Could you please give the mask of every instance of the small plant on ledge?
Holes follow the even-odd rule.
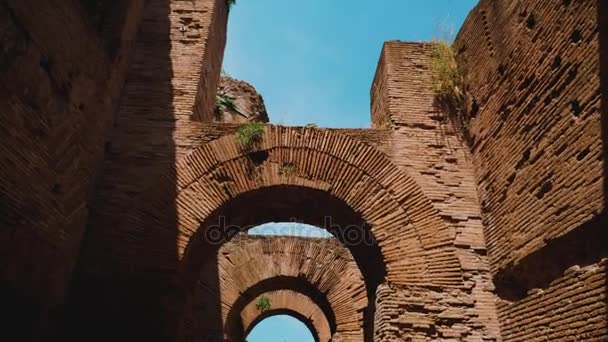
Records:
[[[256,301],[256,308],[261,312],[265,312],[271,309],[271,302],[269,298],[265,296],[260,296]]]
[[[464,138],[468,138],[468,124],[469,118],[466,111],[467,100],[465,90],[464,74],[457,64],[453,50],[449,44],[443,40],[437,40],[432,43],[431,64],[432,84],[435,95],[436,103],[447,115],[457,129],[462,133]]]
[[[244,125],[239,128],[236,134],[237,140],[242,149],[246,151],[251,151],[255,149],[259,144],[262,138],[263,133],[264,129],[264,125],[260,123],[255,122],[251,122]]]
[[[228,9],[229,12],[231,8],[236,4],[236,0],[226,0],[227,5]]]
[[[306,128],[318,128],[318,126],[314,123],[309,123],[304,126]]]

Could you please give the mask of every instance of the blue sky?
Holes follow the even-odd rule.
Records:
[[[424,41],[442,35],[438,27],[452,27],[456,33],[469,10],[476,4],[477,0],[307,0],[238,0],[230,12],[227,47],[223,67],[231,76],[251,82],[264,97],[272,123],[288,125],[303,125],[311,123],[326,127],[369,127],[369,91],[383,42],[387,40]]]
[[[276,316],[273,316],[262,321],[257,325],[247,337],[247,342],[314,342],[314,339],[310,331],[303,323],[296,319],[286,315],[280,315]]]
[[[249,234],[256,235],[270,235],[293,236],[316,238],[330,237],[332,236],[327,230],[318,228],[317,227],[299,223],[286,222],[284,223],[268,223],[253,228],[248,231]]]
[[[383,42],[387,40],[424,41],[450,36],[450,30],[455,34],[478,0],[301,0],[237,0],[237,4],[231,10],[228,28],[228,39],[223,68],[233,77],[250,82],[264,97],[271,123],[287,125],[303,125],[313,123],[321,127],[339,127],[366,128],[370,126],[369,92]],[[312,342],[308,330],[296,320],[282,315],[266,319],[256,326],[248,338],[248,342]],[[282,234],[287,230],[290,235],[321,236],[326,234],[309,227],[299,228],[267,225],[250,231],[263,234]]]

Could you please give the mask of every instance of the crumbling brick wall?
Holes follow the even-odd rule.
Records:
[[[606,276],[603,258],[607,256],[606,245],[598,242],[606,239],[606,117],[601,117],[606,105],[602,95],[607,85],[600,79],[606,47],[600,38],[607,26],[597,16],[605,12],[606,2],[590,0],[572,1],[495,1],[483,0],[469,15],[454,44],[458,59],[465,72],[470,101],[479,110],[470,112],[471,155],[476,172],[491,267],[498,293],[503,300],[497,308],[505,340],[521,341],[578,339],[585,340],[607,335],[605,286],[599,279]],[[566,271],[580,266],[586,271]]]
[[[388,128],[391,132],[391,147],[388,153],[394,163],[402,168],[419,183],[450,230],[452,242],[459,259],[466,285],[461,289],[454,289],[463,301],[475,301],[474,305],[462,312],[461,323],[469,320],[465,316],[474,317],[467,328],[462,330],[462,338],[475,331],[476,337],[495,338],[499,337],[492,282],[489,271],[473,168],[467,146],[461,141],[459,132],[455,130],[446,113],[436,106],[431,74],[432,43],[411,43],[392,41],[384,44],[371,92],[372,112],[372,121],[375,128]],[[394,314],[411,311],[407,308],[412,306],[406,301],[397,301],[405,297],[398,295],[391,299],[384,295],[378,297],[379,309],[386,310],[384,304],[395,310]],[[453,337],[454,331],[429,329],[411,332],[416,336]],[[404,326],[388,328],[389,321],[376,326],[381,328],[376,338],[387,339],[386,332],[392,329],[401,330],[406,337]],[[431,311],[420,310],[411,315],[432,315]],[[484,329],[472,328],[476,323]],[[425,294],[419,299],[424,302]],[[416,293],[423,293],[422,288]],[[393,291],[400,290],[396,286]]]
[[[520,260],[531,252],[543,246],[546,241],[563,235],[604,210],[603,180],[604,176],[599,69],[599,47],[596,0],[549,2],[531,1],[482,1],[469,16],[460,33],[454,46],[467,73],[466,79],[471,98],[478,103],[480,111],[470,124],[473,138],[472,153],[477,172],[479,189],[485,214],[486,232],[494,272]]]
[[[604,259],[597,263],[584,267],[574,266],[566,270],[562,276],[554,280],[548,288],[530,291],[527,297],[514,303],[504,302],[499,305],[499,311],[503,337],[505,341],[521,342],[528,341],[577,341],[604,340],[608,335],[608,317],[606,288],[608,288],[608,274],[607,269],[608,259]]]

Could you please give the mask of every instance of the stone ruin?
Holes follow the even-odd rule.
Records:
[[[254,325],[272,314],[288,314],[303,321],[319,341],[599,341],[608,339],[607,266],[608,142],[608,2],[601,0],[483,0],[472,10],[451,47],[466,84],[466,100],[457,117],[438,102],[432,71],[435,43],[385,42],[371,89],[371,129],[337,129],[264,125],[254,150],[245,150],[237,137],[244,121],[267,121],[263,101],[247,88],[249,111],[218,117],[216,108],[229,8],[225,0],[79,0],[2,0],[0,7],[0,121],[0,295],[3,341],[241,341]],[[333,238],[261,237],[243,235],[248,228],[267,222],[285,222],[292,218],[327,229]],[[272,303],[266,311],[255,306],[261,295]]]

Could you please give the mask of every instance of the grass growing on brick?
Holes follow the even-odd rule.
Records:
[[[261,141],[264,129],[264,125],[260,123],[255,122],[251,122],[244,125],[239,128],[236,134],[237,140],[240,145],[245,151],[249,151],[254,150]]]
[[[455,126],[464,136],[468,136],[468,117],[466,109],[467,101],[465,90],[464,74],[457,64],[454,51],[448,43],[444,40],[437,40],[432,43],[431,64],[432,83],[437,103],[446,113]]]

